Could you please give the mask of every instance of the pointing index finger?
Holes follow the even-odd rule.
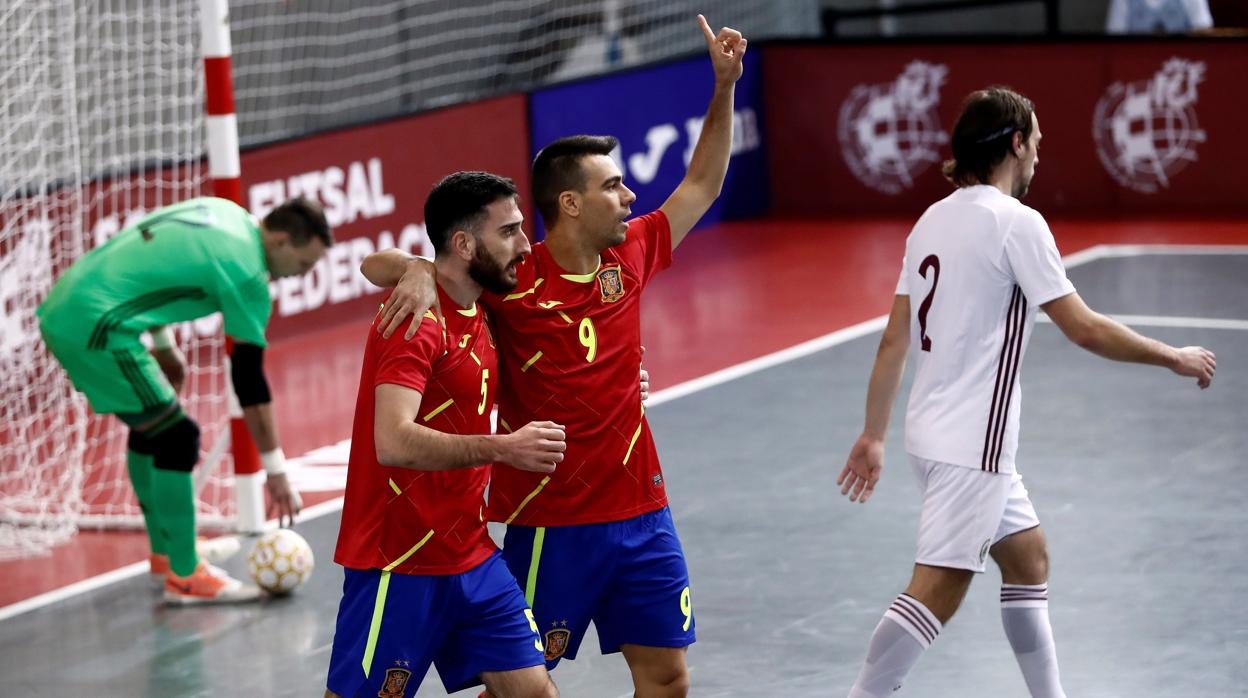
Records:
[[[707,42],[708,46],[713,46],[716,41],[716,36],[712,31],[706,19],[703,15],[699,14],[697,17],[699,23],[702,31]]]

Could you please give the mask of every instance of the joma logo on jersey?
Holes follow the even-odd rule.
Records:
[[[625,294],[621,272],[619,264],[615,264],[600,270],[597,276],[597,280],[603,302],[614,302],[622,298]]]
[[[411,671],[403,668],[393,667],[387,670],[382,686],[377,695],[380,698],[404,698],[406,688],[412,674]]]

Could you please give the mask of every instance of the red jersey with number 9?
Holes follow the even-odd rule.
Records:
[[[487,510],[491,520],[527,526],[557,526],[617,521],[666,507],[667,497],[659,460],[640,399],[640,296],[650,279],[671,264],[671,234],[666,215],[658,211],[630,220],[625,242],[602,252],[598,270],[587,275],[571,275],[557,265],[545,245],[539,242],[517,271],[519,281],[513,294],[483,297],[495,321],[500,351],[499,431],[513,431],[532,421],[552,421],[566,426],[567,448],[564,460],[551,475],[524,472],[499,464],[494,468]]]
[[[432,313],[427,313],[411,341],[404,340],[406,323],[387,340],[376,330],[380,311],[369,329],[356,408],[344,504],[335,562],[352,569],[376,568],[405,574],[446,575],[463,573],[485,561],[497,548],[489,537],[483,517],[484,494],[491,466],[435,471],[381,465],[377,460],[374,437],[375,388],[388,383],[423,393],[416,423],[447,434],[491,434],[490,416],[497,385],[497,351],[480,303],[465,311],[438,288],[446,327],[440,326]]]

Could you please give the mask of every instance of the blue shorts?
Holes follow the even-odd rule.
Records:
[[[507,526],[502,555],[523,589],[541,630],[548,668],[553,668],[563,656],[573,660],[591,619],[595,626],[603,654],[618,652],[622,644],[680,648],[696,642],[686,562],[668,507],[623,521],[547,528]]]
[[[479,674],[488,671],[507,671],[542,665],[543,651],[532,614],[512,576],[497,551],[483,563],[463,574],[440,576],[394,574],[375,569],[364,570],[346,569],[327,682],[328,689],[343,697],[384,695],[397,697],[414,695],[431,663],[435,665],[448,693],[480,684]]]

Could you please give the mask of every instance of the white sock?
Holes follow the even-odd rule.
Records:
[[[1054,641],[1048,613],[1047,585],[1019,585],[1003,584],[1001,592],[1001,612],[1003,625],[1032,698],[1067,698],[1061,686]]]
[[[867,655],[857,680],[849,693],[849,698],[884,698],[899,689],[907,674],[940,632],[942,624],[921,602],[906,594],[902,594],[893,602],[876,628],[868,645]]]

